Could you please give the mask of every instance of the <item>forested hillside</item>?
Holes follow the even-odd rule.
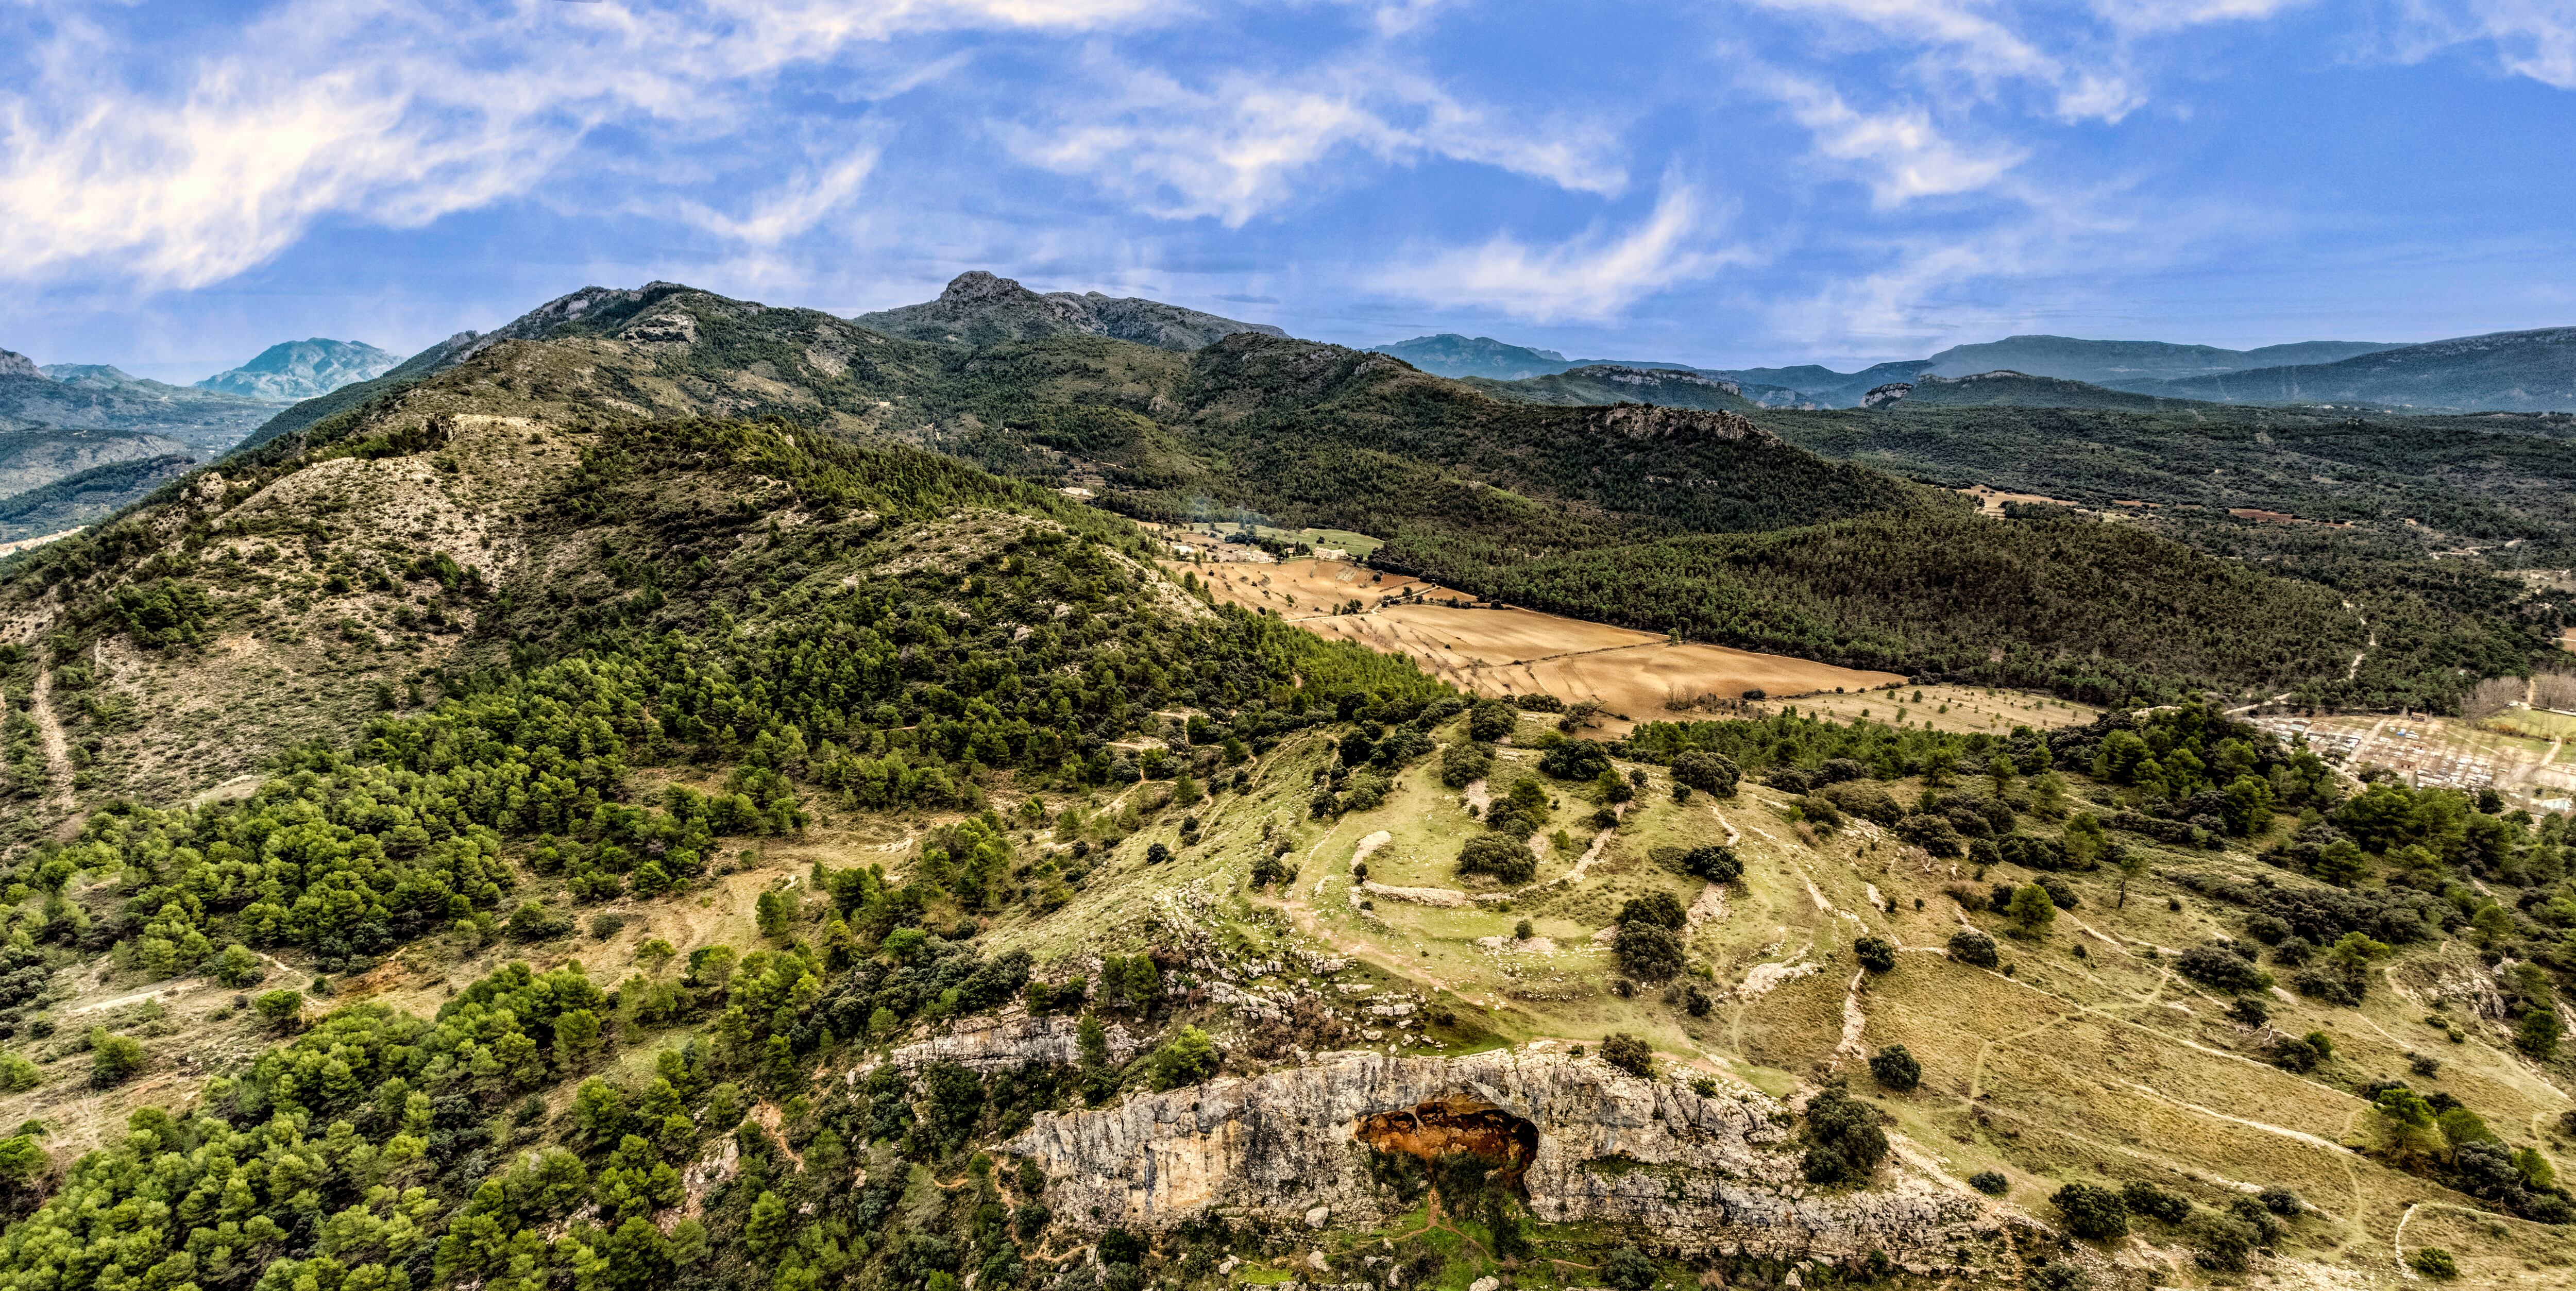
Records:
[[[2195,568],[2183,549],[2100,535],[2051,547],[2054,595],[2072,605],[2110,587],[2140,612],[2185,616],[2066,636],[1972,590],[1925,596],[1961,502],[1866,468],[2075,497],[2242,498],[2288,512],[2397,506],[2444,530],[2540,538],[2556,532],[2551,499],[2563,495],[2562,428],[2546,418],[2456,435],[2445,424],[2408,424],[2388,443],[2370,426],[2272,412],[2223,423],[2112,411],[1909,407],[1841,413],[1719,411],[1502,402],[1381,355],[1243,332],[1188,353],[1079,333],[974,346],[895,339],[814,311],[774,309],[658,283],[633,292],[586,289],[481,338],[459,338],[382,379],[371,398],[401,402],[435,389],[608,416],[775,416],[819,434],[915,444],[1048,485],[1088,487],[1105,507],[1152,520],[1237,519],[1344,528],[1399,539],[1383,557],[1481,595],[1507,595],[1573,614],[1759,648],[1809,650],[1901,671],[2008,677],[2091,696],[2175,696],[2201,686],[2247,695],[2342,678],[2352,655],[2320,624],[2302,649],[2256,652],[2233,663],[2206,647],[2176,581]],[[1699,535],[1769,533],[1867,516],[1899,531],[1836,568],[1800,561],[1769,574],[1763,615],[1727,610],[1720,585],[1666,586],[1652,599],[1637,595],[1638,579],[1515,573],[1520,564]],[[2448,702],[2466,666],[2520,671],[2546,625],[2486,596],[2444,602],[2444,623],[2395,603],[2372,617],[2390,625],[2386,668],[2414,659],[2425,671],[2340,691],[2355,702]],[[2285,634],[2314,615],[2318,588],[2256,576],[2241,583],[2237,631]],[[366,406],[356,386],[279,419],[247,461],[337,433]],[[1976,545],[2027,541],[2010,533],[1976,535]],[[2346,578],[2338,593],[2382,594]]]

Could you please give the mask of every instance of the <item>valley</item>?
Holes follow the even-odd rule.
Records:
[[[1358,565],[1307,558],[1270,565],[1200,568],[1218,601],[1272,614],[1318,635],[1413,658],[1425,671],[1471,695],[1549,696],[1566,705],[1594,705],[1586,726],[1612,738],[1639,722],[1722,701],[1742,701],[1750,691],[1790,699],[1830,690],[1863,690],[1895,685],[1904,678],[1697,643],[1679,643],[1647,633],[1508,607],[1476,607],[1472,597],[1402,576],[1392,578]]]

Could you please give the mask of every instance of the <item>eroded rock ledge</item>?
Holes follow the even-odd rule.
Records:
[[[1817,1194],[1802,1183],[1790,1119],[1781,1104],[1748,1089],[1701,1097],[1684,1084],[1632,1077],[1605,1063],[1532,1048],[1445,1058],[1350,1052],[1325,1055],[1311,1065],[1130,1099],[1113,1108],[1042,1116],[1004,1149],[1034,1160],[1049,1178],[1047,1197],[1059,1220],[1080,1227],[1173,1225],[1208,1210],[1294,1222],[1324,1206],[1334,1227],[1381,1223],[1380,1196],[1370,1185],[1368,1153],[1491,1141],[1515,1162],[1532,1211],[1541,1221],[1636,1223],[1685,1248],[1770,1255],[1911,1254],[1993,1233],[2003,1218],[1962,1190],[1897,1159],[1870,1190]]]

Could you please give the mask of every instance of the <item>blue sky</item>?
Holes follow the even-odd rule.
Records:
[[[959,270],[987,267],[1039,287],[1150,295],[1353,345],[1462,330],[1598,357],[1661,358],[1727,367],[1817,360],[1847,367],[2025,331],[2249,346],[2311,337],[2399,341],[2576,322],[2576,5],[2566,0],[2089,0],[1757,0],[1689,5],[1297,0],[1222,6],[1139,0],[302,0],[99,3],[0,0],[0,345],[48,362],[107,361],[162,379],[194,379],[308,334],[365,340],[406,354],[459,329],[489,327],[577,286],[673,279],[742,297],[848,313],[926,299]]]

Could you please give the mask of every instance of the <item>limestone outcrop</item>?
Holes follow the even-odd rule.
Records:
[[[2001,1219],[1973,1194],[1900,1156],[1868,1190],[1823,1193],[1803,1184],[1789,1109],[1756,1091],[1734,1087],[1702,1096],[1683,1083],[1634,1077],[1601,1061],[1535,1047],[1450,1058],[1335,1052],[1309,1065],[1128,1099],[1114,1108],[1043,1115],[1004,1149],[1035,1162],[1049,1177],[1047,1197],[1059,1220],[1079,1226],[1166,1227],[1208,1211],[1297,1223],[1321,1206],[1338,1225],[1379,1223],[1386,1199],[1371,1184],[1371,1151],[1477,1150],[1515,1171],[1533,1214],[1543,1222],[1606,1222],[1646,1226],[1665,1241],[1700,1250],[1787,1256],[1842,1256],[1882,1250],[1898,1258],[1994,1231]]]
[[[1072,1066],[1079,1063],[1078,1020],[1067,1016],[1033,1017],[1015,1008],[993,1016],[968,1019],[949,1032],[893,1049],[889,1061],[907,1071],[934,1063],[954,1063],[984,1074],[1036,1066]],[[1122,1025],[1111,1023],[1105,1029],[1106,1054],[1112,1066],[1121,1066],[1133,1056],[1137,1044]]]

